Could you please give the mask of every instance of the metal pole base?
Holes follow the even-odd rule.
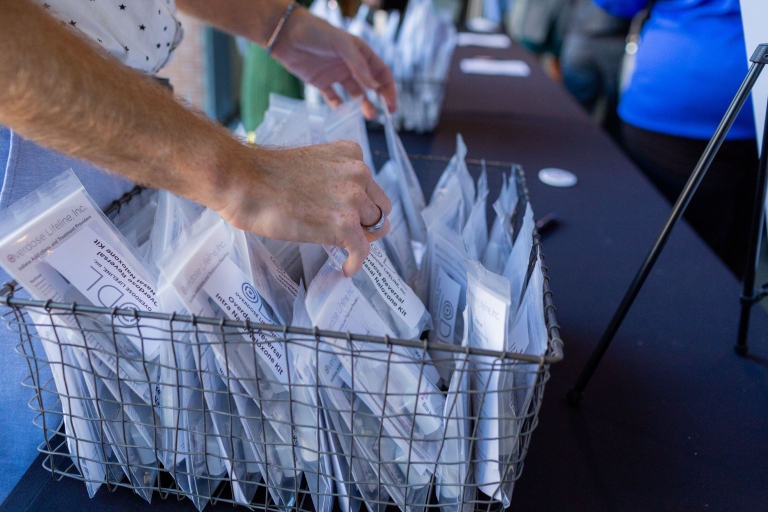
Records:
[[[734,344],[734,352],[740,356],[744,357],[748,355],[748,347],[749,346],[736,344],[735,346]]]

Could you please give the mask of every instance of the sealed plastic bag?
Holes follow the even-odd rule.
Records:
[[[456,152],[452,157],[437,183],[430,200],[430,206],[441,201],[441,196],[456,188],[460,195],[461,199],[459,208],[462,214],[459,229],[460,232],[471,213],[475,200],[475,184],[467,168],[466,161],[467,149],[461,134],[457,134],[456,148]]]
[[[470,471],[472,426],[469,382],[471,370],[471,364],[468,357],[464,356],[456,361],[456,368],[452,375],[443,415],[445,424],[445,440],[440,453],[440,464],[437,476],[437,498],[442,510],[448,512],[461,512],[465,510],[474,510],[475,488],[472,484],[472,472]]]
[[[488,192],[487,174],[484,161],[482,163],[483,169],[477,184],[477,194],[476,198],[461,234],[465,248],[470,258],[477,261],[483,260],[488,242],[488,233],[486,213],[486,207]]]
[[[93,497],[111,470],[110,480],[117,483],[122,479],[123,473],[116,474],[114,470],[118,467],[110,445],[104,441],[100,421],[100,416],[96,408],[94,398],[89,393],[71,346],[59,344],[59,336],[53,327],[49,318],[37,311],[31,309],[27,312],[36,326],[37,333],[42,343],[57,391],[65,397],[61,399],[61,403],[67,446],[73,462],[84,479],[89,497]]]
[[[307,286],[309,286],[314,278],[327,260],[328,256],[322,245],[307,243],[303,243],[299,245],[299,251],[301,255],[301,262],[303,269],[304,281]]]
[[[375,310],[396,338],[417,339],[422,332],[431,328],[431,319],[422,302],[415,293],[397,273],[379,242],[372,242],[369,256],[364,260],[362,270],[351,278],[360,294]],[[346,251],[340,248],[327,246],[330,264],[339,271],[347,257]]]
[[[303,276],[303,263],[300,248],[302,244],[295,242],[290,242],[268,238],[253,234],[249,236],[257,236],[267,249],[275,258],[293,282],[298,283],[303,277],[306,284],[307,278]]]
[[[464,328],[464,319],[463,312],[466,308],[467,273],[465,260],[468,256],[461,239],[455,231],[439,222],[429,227],[427,246],[421,272],[421,279],[425,284],[426,294],[428,298],[429,310],[433,320],[433,327],[429,332],[429,341],[458,345],[462,343]],[[430,354],[444,383],[449,383],[454,362],[448,353],[436,351]]]
[[[400,188],[400,199],[411,239],[415,243],[422,244],[426,243],[426,227],[420,213],[425,207],[425,200],[421,187],[405,150],[388,113],[386,113],[385,124],[385,132],[388,151],[397,171],[397,182]]]
[[[0,226],[0,245],[8,256],[3,259],[3,267],[37,299],[156,312],[158,306],[154,289],[154,278],[138,256],[90,198],[71,170],[55,178],[5,211]],[[98,403],[107,442],[128,444],[125,436],[130,435],[132,443],[115,456],[125,467],[124,471],[145,499],[151,499],[151,487],[156,477],[156,462],[146,454],[155,450],[152,412],[149,405],[154,399],[146,378],[157,380],[157,360],[159,348],[155,321],[142,322],[140,332],[133,318],[80,316],[77,320],[70,316],[56,316],[67,339],[58,341],[72,345],[71,353],[86,373],[84,377],[88,395],[95,396],[99,389],[113,397],[124,397],[124,406],[112,408],[107,401]],[[130,425],[127,433],[117,427],[123,420]],[[66,388],[58,392],[67,395]]]
[[[346,343],[330,339],[326,342],[335,349],[335,355],[323,353],[329,360],[320,362],[321,367],[336,367],[330,373],[340,377],[350,389],[360,390],[360,398],[373,413],[384,418],[384,426],[406,455],[410,452],[412,461],[426,465],[436,462],[437,441],[443,436],[439,416],[444,404],[444,397],[427,374],[427,365],[423,356],[414,357],[405,347],[394,345],[389,349],[369,343],[352,341],[353,349],[365,355],[351,358]],[[314,324],[323,329],[381,336],[392,336],[393,332],[350,279],[345,277],[329,260],[318,275],[308,291],[307,310]],[[408,439],[414,440],[408,450]],[[413,392],[422,389],[421,395]],[[386,392],[387,400],[382,399]]]
[[[247,242],[254,284],[257,290],[272,307],[279,323],[283,325],[291,324],[294,308],[294,303],[299,293],[300,286],[292,280],[280,263],[268,250],[258,236],[247,233],[243,233]]]
[[[408,284],[414,288],[418,273],[418,268],[415,257],[400,194],[400,189],[397,166],[393,160],[388,160],[375,177],[377,183],[391,200],[392,209],[388,217],[390,224],[390,232],[382,239],[382,243],[388,255],[399,275],[403,276]]]
[[[125,238],[137,251],[141,256],[146,257],[150,235],[158,203],[158,191],[150,189],[145,189],[125,205],[122,205],[113,219],[113,222],[115,226]]]
[[[324,420],[315,376],[317,372],[316,344],[314,339],[296,337],[288,345],[288,353],[291,363],[291,379],[293,419],[298,445],[297,455],[302,465],[315,508],[316,512],[330,512],[333,507],[333,468],[326,431],[323,427]],[[312,324],[305,307],[305,293],[300,286],[299,291],[295,299],[292,325],[296,327],[311,328]]]
[[[239,437],[232,435],[233,444],[220,442],[233,481],[238,502],[249,502],[255,491],[254,479],[256,472],[247,466],[247,450],[251,450],[255,461],[263,464],[261,471],[268,483],[272,497],[279,506],[290,506],[296,497],[294,492],[297,474],[293,457],[293,437],[289,412],[279,404],[288,400],[288,371],[284,344],[275,340],[274,334],[263,331],[229,332],[216,329],[201,329],[202,333],[197,342],[201,349],[196,362],[203,370],[205,397],[219,435],[242,429]],[[197,315],[266,324],[276,324],[274,309],[264,301],[248,275],[252,270],[247,258],[248,250],[244,243],[244,234],[233,230],[215,212],[206,211],[192,227],[189,234],[159,264],[169,286],[175,291],[187,309]],[[235,411],[239,412],[240,422],[232,421]],[[222,343],[222,335],[226,336],[228,342]]]
[[[499,359],[486,356],[474,356],[472,360],[475,366],[472,376],[473,408],[478,418],[476,428],[474,480],[483,492],[508,506],[511,493],[501,484],[508,469],[508,459],[504,457],[509,454],[508,444],[516,445],[516,438],[510,439],[501,435],[505,425],[514,424],[516,418],[510,406],[514,400],[512,392],[501,385],[505,380],[504,373],[512,370]],[[509,283],[506,278],[488,271],[476,262],[467,261],[468,286],[467,291],[467,339],[470,346],[500,352],[505,350],[510,301]]]
[[[516,312],[523,290],[524,280],[529,268],[528,262],[531,254],[531,248],[533,244],[533,231],[534,227],[533,212],[529,203],[526,205],[524,217],[514,242],[510,256],[503,270],[503,275],[510,281],[511,299],[511,311]]]
[[[161,391],[157,410],[162,428],[161,447],[157,456],[174,478],[181,491],[191,499],[198,510],[203,510],[226,475],[224,456],[217,441],[212,417],[204,402],[200,377],[201,368],[197,366],[194,354],[196,348],[190,332],[171,325],[168,330],[174,334],[173,339],[164,340],[161,347],[159,387]],[[160,191],[158,195],[158,207],[150,238],[150,252],[153,262],[178,243],[181,236],[203,211],[203,207],[166,191]],[[184,315],[189,314],[176,294],[163,287],[167,293],[158,292],[164,310]]]
[[[492,226],[486,251],[482,261],[485,268],[497,274],[501,274],[512,250],[512,233],[511,218],[518,201],[518,196],[514,179],[508,179],[507,175],[503,175],[503,183],[499,197],[493,206],[496,213],[496,218]]]
[[[372,172],[374,172],[373,160],[368,139],[365,123],[365,119],[362,110],[362,98],[345,102],[340,105],[335,109],[329,111],[326,116],[324,127],[325,142],[331,142],[339,140],[351,140],[359,144],[363,153],[363,160]]]
[[[535,356],[541,356],[546,353],[548,342],[548,335],[544,313],[543,276],[538,252],[535,247],[532,252],[532,269],[529,265],[528,281],[525,287],[523,296],[508,337],[508,351],[522,353]],[[518,417],[522,420],[527,413],[533,394],[533,389],[539,368],[536,364],[524,363],[515,363],[514,383],[515,393],[515,407]]]

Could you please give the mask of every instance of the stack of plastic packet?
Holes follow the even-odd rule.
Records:
[[[438,122],[444,94],[445,83],[457,37],[450,10],[437,9],[433,0],[411,0],[401,20],[400,11],[377,11],[372,14],[367,6],[362,4],[354,18],[344,20],[337,3],[326,0],[315,0],[310,9],[312,13],[366,41],[369,45],[393,71],[397,87],[399,110],[392,116],[397,129],[414,130],[420,132],[432,130]],[[306,98],[319,98],[317,90],[310,87]],[[369,98],[375,103],[383,105],[372,93]],[[369,23],[369,19],[375,20],[373,24]]]
[[[125,475],[140,496],[150,501],[157,475],[155,418],[151,405],[159,398],[149,382],[158,382],[160,346],[157,322],[145,322],[140,330],[133,319],[122,317],[116,318],[114,332],[107,334],[98,325],[110,324],[110,318],[82,315],[77,320],[71,315],[51,315],[30,311],[31,319],[41,327],[39,332],[61,400],[69,450],[92,496],[106,479],[117,482]],[[33,298],[142,311],[160,311],[155,291],[155,277],[135,251],[89,197],[72,171],[67,171],[10,207],[3,215],[0,231],[0,244],[8,255],[2,265]]]
[[[440,179],[429,204],[422,213],[427,227],[427,246],[416,287],[427,304],[435,325],[429,341],[540,356],[547,350],[547,333],[544,319],[542,274],[537,249],[533,245],[533,212],[526,200],[520,177],[515,168],[509,179],[505,175],[500,195],[494,206],[497,215],[489,237],[486,227],[485,211],[488,192],[487,177],[484,168],[479,180],[476,193],[465,163],[466,149],[459,135],[457,139],[457,150]],[[446,430],[446,444],[451,443],[450,457],[460,454],[453,462],[454,470],[446,466],[440,473],[438,498],[447,500],[473,488],[466,485],[472,478],[483,492],[508,506],[512,493],[514,465],[520,458],[519,434],[529,408],[538,371],[537,366],[484,357],[453,361],[447,356],[438,357],[435,350],[433,359],[444,383],[449,383],[449,389],[463,389],[467,386],[473,391],[471,405],[467,393],[458,393],[447,401],[455,411],[470,411],[479,421],[473,427],[475,435],[474,453],[470,454],[469,436],[455,436],[456,429],[469,427],[456,412],[446,411],[445,417],[451,428]],[[475,462],[472,470],[458,462],[471,459]],[[467,503],[472,497],[462,496],[455,503]],[[444,495],[441,489],[450,489],[449,495]]]

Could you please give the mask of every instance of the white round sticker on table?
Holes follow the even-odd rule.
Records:
[[[538,176],[541,182],[548,185],[556,187],[571,187],[577,184],[578,180],[575,174],[565,170],[556,168],[546,168],[539,171]]]

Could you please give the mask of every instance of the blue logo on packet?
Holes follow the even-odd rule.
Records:
[[[253,303],[259,303],[259,296],[257,292],[254,287],[250,284],[246,282],[247,283],[243,283],[242,288],[243,293],[246,299]]]

